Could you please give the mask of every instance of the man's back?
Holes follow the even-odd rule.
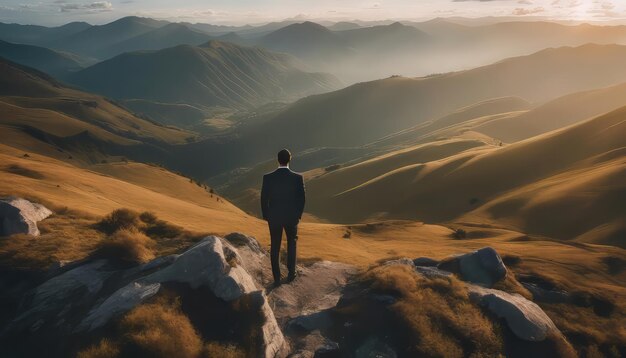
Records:
[[[262,213],[264,218],[270,222],[291,223],[297,223],[301,217],[304,208],[305,198],[303,176],[283,167],[264,175],[261,196]]]

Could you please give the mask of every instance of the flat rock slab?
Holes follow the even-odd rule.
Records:
[[[44,206],[21,198],[7,198],[5,199],[0,199],[0,236],[8,236],[16,234],[26,234],[34,236],[41,235],[37,225],[38,222],[50,216],[52,212]]]
[[[293,282],[279,286],[269,293],[269,300],[277,320],[283,324],[289,319],[312,314],[335,306],[339,300],[343,287],[347,284],[349,277],[358,272],[354,266],[336,262],[320,261],[310,266],[301,268],[300,274]]]

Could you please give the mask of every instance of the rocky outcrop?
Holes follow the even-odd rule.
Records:
[[[26,234],[36,236],[40,233],[36,223],[50,216],[52,212],[44,206],[40,204],[31,202],[21,198],[7,198],[5,199],[0,199],[0,236],[9,236],[15,234]]]
[[[488,310],[498,317],[504,319],[510,329],[519,339],[536,342],[545,340],[548,336],[561,336],[560,332],[553,322],[537,304],[518,294],[512,294],[499,290],[483,287],[492,285],[506,276],[507,270],[498,253],[492,248],[486,247],[476,251],[443,260],[437,267],[433,267],[433,262],[427,258],[419,258],[414,260],[404,259],[398,259],[387,261],[384,265],[395,265],[404,264],[415,269],[417,273],[429,279],[446,277],[456,273],[462,280],[467,282],[466,287],[469,293],[470,300]]]
[[[174,283],[183,284],[192,290],[208,288],[215,297],[228,303],[245,297],[257,308],[264,318],[260,330],[263,343],[262,349],[266,357],[286,357],[289,348],[263,290],[240,263],[242,259],[239,249],[247,256],[256,256],[261,261],[265,255],[253,238],[254,242],[236,248],[228,241],[215,236],[208,236],[179,255],[174,255],[158,258],[147,264],[124,270],[116,269],[105,260],[89,261],[70,266],[65,272],[62,267],[56,269],[57,274],[36,288],[23,303],[24,310],[9,327],[8,331],[19,332],[25,330],[33,332],[41,328],[59,327],[57,334],[66,333],[66,337],[76,334],[83,334],[99,329],[158,293],[163,286]]]

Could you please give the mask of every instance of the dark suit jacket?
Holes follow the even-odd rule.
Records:
[[[297,224],[301,218],[305,204],[305,189],[302,175],[294,172],[287,168],[279,168],[272,172],[264,175],[261,196],[261,205],[263,218],[269,222],[292,225]]]

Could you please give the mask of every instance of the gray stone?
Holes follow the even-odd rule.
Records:
[[[16,234],[27,234],[35,236],[41,235],[36,223],[50,216],[52,212],[41,204],[33,203],[27,200],[20,198],[7,198],[0,200],[0,236],[8,236]]]
[[[435,278],[448,277],[452,275],[451,273],[437,268],[435,267],[427,267],[417,266],[415,269],[418,273],[428,278]]]
[[[492,247],[485,247],[473,252],[462,255],[458,257],[460,266],[460,272],[463,280],[489,287],[493,286],[493,284],[501,280],[506,276],[507,270],[499,254]]]
[[[399,265],[405,265],[409,266],[413,268],[415,267],[414,261],[408,258],[398,258],[400,259],[395,259],[384,262],[385,267],[386,266]]]
[[[439,261],[426,257],[420,257],[413,260],[414,265],[417,266],[433,267],[438,265]]]
[[[511,294],[498,290],[485,288],[475,285],[468,284],[467,286],[471,300],[484,307],[499,317],[504,318],[507,324],[514,334],[521,339],[529,341],[544,341],[550,334],[562,335],[553,322],[538,305],[518,294]]]
[[[310,314],[299,316],[289,321],[287,325],[288,330],[300,331],[304,331],[308,332],[316,330],[325,329],[332,325],[332,321],[329,312],[325,311],[321,311]]]

